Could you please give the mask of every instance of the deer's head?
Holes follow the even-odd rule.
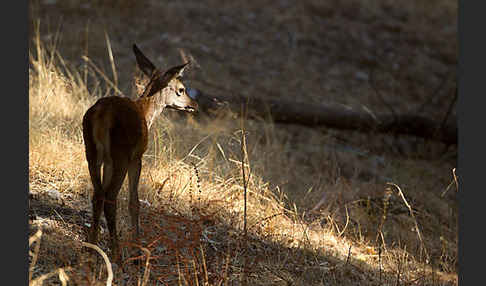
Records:
[[[143,91],[140,96],[142,98],[152,98],[155,104],[157,109],[166,107],[189,112],[193,112],[197,110],[198,104],[187,93],[186,88],[182,81],[182,77],[185,69],[189,63],[173,67],[162,73],[142,53],[134,43],[133,50],[136,56],[137,63],[141,71],[149,78],[148,83],[144,86]]]

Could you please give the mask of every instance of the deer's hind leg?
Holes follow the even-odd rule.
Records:
[[[88,241],[93,244],[96,244],[98,240],[99,223],[101,214],[103,210],[103,208],[105,197],[105,193],[102,187],[100,177],[101,165],[96,162],[90,163],[90,160],[88,160],[90,176],[93,183],[94,189],[94,193],[92,199],[92,204],[93,212],[92,223],[89,234]]]
[[[105,194],[104,211],[107,224],[110,235],[112,256],[118,261],[119,255],[119,246],[116,219],[117,213],[117,198],[127,172],[128,164],[128,158],[127,160],[123,154],[117,154],[120,156],[117,156],[111,160],[110,164],[105,163],[104,175],[105,174],[111,173],[111,177],[108,183],[104,186],[105,190]]]
[[[94,188],[94,191],[92,199],[93,215],[93,219],[91,227],[89,232],[88,239],[90,243],[96,244],[98,239],[99,221],[103,209],[104,195],[104,191],[102,186],[101,177],[102,156],[103,150],[98,150],[93,138],[91,131],[91,126],[89,121],[85,120],[83,123],[84,126],[83,133],[85,145],[86,157],[87,159],[90,177]]]

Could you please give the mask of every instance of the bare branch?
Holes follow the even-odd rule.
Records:
[[[82,242],[82,245],[93,249],[97,251],[102,257],[103,258],[107,268],[108,276],[106,283],[107,286],[112,286],[113,276],[112,266],[110,261],[108,257],[104,251],[102,250],[96,245],[90,243],[84,242]]]

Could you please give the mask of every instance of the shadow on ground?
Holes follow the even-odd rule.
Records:
[[[337,257],[325,249],[313,250],[304,244],[288,247],[290,237],[272,238],[251,229],[246,237],[241,230],[234,227],[237,223],[237,217],[229,224],[221,221],[221,217],[231,216],[224,207],[213,213],[207,213],[203,205],[197,207],[192,204],[190,216],[179,213],[167,203],[158,208],[146,205],[142,207],[141,216],[143,235],[138,241],[125,240],[130,235],[122,235],[125,262],[122,267],[115,268],[115,282],[130,286],[143,276],[146,264],[146,256],[137,257],[137,249],[146,248],[150,253],[150,282],[173,285],[182,278],[190,285],[207,281],[212,285],[238,285],[243,274],[251,285],[384,285],[397,282],[404,273],[394,272],[382,272],[353,257]],[[37,265],[43,265],[44,271],[51,271],[58,267],[70,266],[75,268],[72,274],[74,279],[89,280],[87,269],[104,269],[102,259],[92,260],[95,254],[81,250],[80,242],[85,240],[91,212],[73,209],[72,204],[63,204],[42,196],[31,196],[29,210],[31,236],[41,225],[44,233]],[[99,245],[109,253],[107,244],[108,234],[105,230],[101,236]],[[425,276],[415,282],[419,285],[426,285],[431,278]],[[119,214],[119,221],[124,219],[123,214]],[[99,279],[104,279],[102,274]]]

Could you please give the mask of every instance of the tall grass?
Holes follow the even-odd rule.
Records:
[[[120,234],[125,247],[123,267],[128,279],[119,268],[114,270],[114,280],[140,284],[160,282],[180,285],[250,283],[261,285],[279,283],[307,285],[320,282],[337,285],[352,285],[401,280],[413,281],[417,279],[427,282],[435,271],[418,257],[410,255],[406,245],[418,245],[417,235],[402,230],[418,224],[414,217],[400,222],[404,227],[391,226],[384,213],[372,214],[371,201],[356,200],[360,185],[353,181],[343,180],[333,170],[338,168],[330,155],[317,148],[313,149],[315,159],[301,155],[292,144],[292,137],[269,122],[244,122],[245,127],[230,116],[212,120],[200,120],[194,117],[175,116],[167,111],[151,128],[149,149],[144,156],[140,186],[142,238],[131,242],[126,186],[120,191],[118,216]],[[81,122],[83,114],[96,99],[114,92],[113,82],[108,83],[91,64],[88,78],[63,60],[54,42],[45,44],[37,33],[29,54],[29,187],[31,193],[42,194],[52,189],[71,197],[75,215],[71,217],[53,212],[64,224],[43,232],[43,240],[37,237],[36,260],[32,262],[45,268],[32,267],[31,274],[38,269],[47,269],[60,277],[66,275],[77,281],[104,280],[104,264],[96,264],[79,251],[86,232],[75,217],[90,209],[91,184],[84,155]],[[289,182],[286,188],[291,189],[307,184],[331,194],[318,215],[305,213],[281,190],[283,182]],[[379,250],[365,233],[376,235],[376,222],[380,222],[379,232],[384,235],[404,234],[405,240]],[[315,205],[321,196],[310,188],[303,200],[310,200]],[[317,146],[327,139],[313,138],[316,133],[309,133],[309,142]],[[62,252],[69,252],[77,263],[61,260]],[[454,259],[453,247],[448,246],[443,252]],[[318,179],[334,173],[335,180]],[[141,261],[142,268],[130,264],[133,260]],[[106,250],[106,234],[99,243]],[[68,224],[78,226],[76,232],[67,228]],[[32,281],[43,276],[36,272]],[[243,236],[246,222],[248,236]],[[308,159],[309,165],[300,164]],[[247,199],[242,195],[246,189]]]
[[[242,183],[236,154],[223,150],[218,140],[222,139],[230,141],[230,145],[238,144],[237,130],[229,130],[220,126],[212,130],[218,130],[204,136],[194,130],[198,126],[179,122],[170,122],[167,117],[154,124],[150,149],[145,156],[141,182],[141,199],[150,207],[142,221],[148,240],[153,232],[154,224],[162,223],[149,214],[158,214],[162,217],[174,212],[188,220],[197,222],[203,218],[223,221],[237,232],[243,228],[243,208]],[[109,93],[110,85],[106,84],[101,88],[102,80],[98,80],[96,72],[92,70],[90,75],[97,80],[95,87],[88,90],[85,78],[76,70],[70,67],[55,48],[55,43],[45,46],[38,35],[34,40],[34,47],[30,52],[29,85],[29,185],[31,193],[42,194],[53,189],[63,194],[71,194],[81,198],[91,197],[91,188],[85,160],[81,126],[82,117],[85,111],[96,99]],[[267,217],[283,211],[283,202],[270,191],[268,186],[255,176],[248,186],[250,193],[248,201],[251,206],[248,221],[254,229],[260,229],[259,223],[266,219],[267,226],[270,221]],[[122,237],[128,237],[129,227],[123,218],[127,216],[127,195],[123,191],[119,198],[120,202],[119,223],[121,227]],[[216,158],[223,153],[224,168],[212,168],[222,162]],[[174,222],[169,220],[168,227],[175,231],[179,226]],[[198,235],[204,237],[202,233],[206,229],[201,229]],[[90,200],[82,199],[86,206]],[[174,258],[183,259],[179,255],[174,254]],[[170,240],[165,240],[166,245],[171,245]],[[203,146],[204,151],[197,150]]]

